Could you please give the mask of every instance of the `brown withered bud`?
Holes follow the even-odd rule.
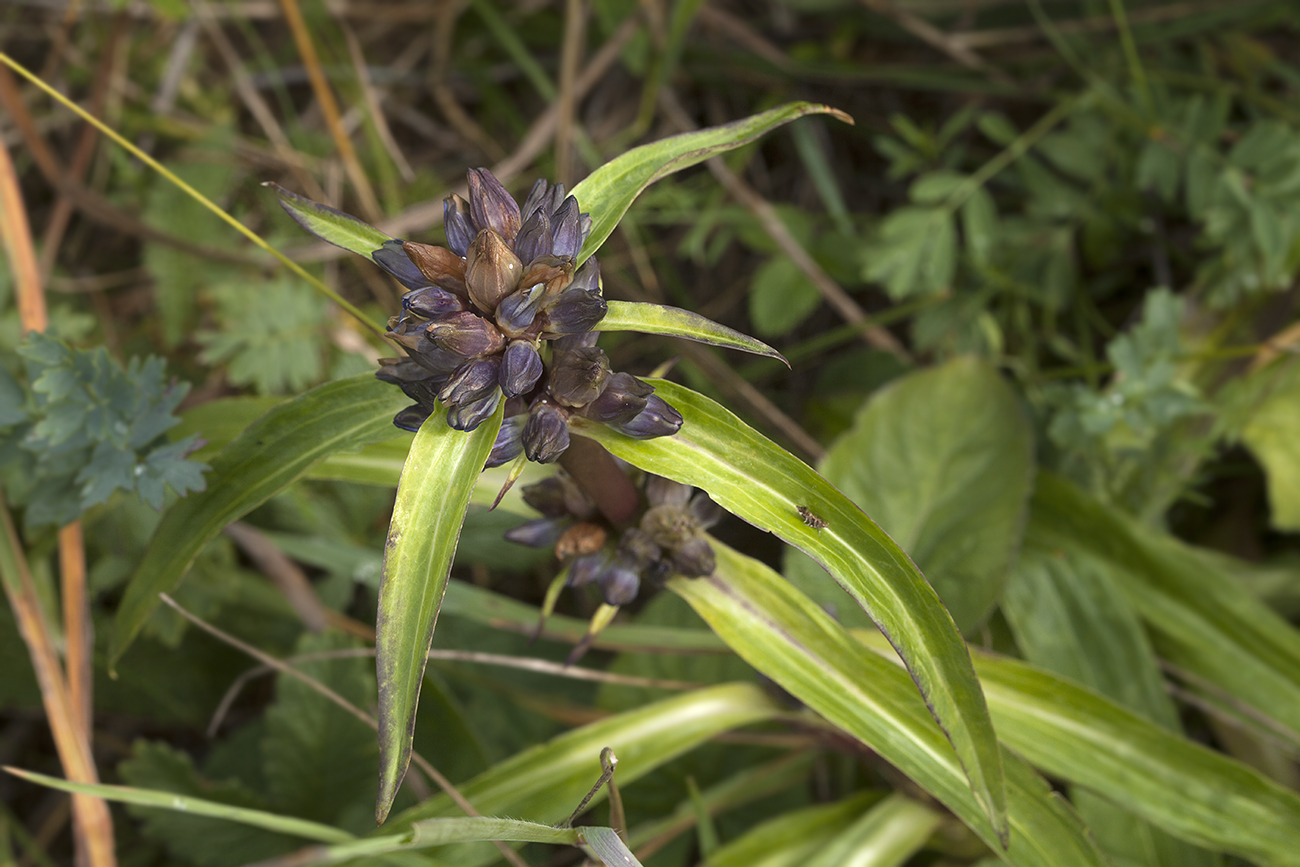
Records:
[[[446,248],[407,241],[403,245],[403,249],[407,256],[425,278],[434,285],[466,298],[468,294],[465,278],[466,263],[464,259]]]
[[[491,355],[500,351],[506,344],[505,336],[491,322],[469,311],[448,315],[441,320],[427,324],[425,332],[432,344],[438,348],[467,358]]]
[[[468,175],[470,212],[475,224],[481,228],[491,228],[507,242],[513,242],[520,229],[521,217],[519,205],[488,169],[469,169]]]
[[[522,264],[506,242],[493,230],[485,229],[476,236],[467,253],[465,278],[471,300],[481,310],[487,313],[493,313],[502,299],[514,292],[519,286],[523,270]]]
[[[528,263],[527,268],[520,279],[520,285],[529,287],[539,284],[545,284],[547,295],[556,295],[569,286],[573,278],[574,270],[572,261],[552,256],[541,256]]]
[[[556,558],[566,560],[572,557],[594,554],[604,547],[608,534],[605,528],[597,524],[586,522],[580,522],[571,526],[562,533],[556,542],[555,549]]]

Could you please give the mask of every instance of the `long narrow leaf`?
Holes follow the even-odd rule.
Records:
[[[779,352],[754,338],[722,325],[696,313],[671,306],[636,302],[607,301],[607,314],[593,329],[600,332],[633,331],[678,337],[698,342],[774,358],[788,364]]]
[[[400,391],[365,374],[326,384],[270,409],[212,459],[206,491],[181,498],[163,517],[137,571],[130,582],[117,612],[110,652],[110,664],[118,661],[157,605],[159,592],[172,591],[204,546],[228,525],[288,486],[326,456],[391,437],[391,416],[409,401]]]
[[[463,521],[474,488],[501,424],[505,404],[501,402],[492,418],[469,434],[449,428],[444,412],[434,412],[417,432],[402,472],[385,550],[383,578],[379,593],[376,646],[379,699],[380,782],[376,812],[378,823],[386,818],[410,760],[418,698],[429,649]]]
[[[686,421],[676,436],[634,441],[597,424],[583,425],[581,431],[637,467],[706,490],[724,508],[813,556],[856,599],[900,653],[935,718],[955,749],[975,796],[999,837],[1006,838],[1007,822],[1001,758],[988,712],[965,644],[939,598],[904,552],[849,500],[812,469],[753,430],[720,405],[681,386],[665,381],[654,381],[658,394],[681,413]],[[818,528],[805,522],[806,514],[825,524]]]
[[[326,843],[339,843],[355,839],[351,834],[333,827],[308,820],[215,802],[171,792],[156,791],[123,786],[78,783],[6,766],[5,771],[26,780],[58,790],[97,797],[110,801],[186,812],[192,814],[237,822],[275,832],[301,837]]]
[[[807,867],[841,867],[846,864],[855,867],[899,867],[921,848],[942,823],[943,817],[939,812],[897,792],[870,809],[807,862]]]
[[[718,566],[713,576],[692,580],[677,578],[669,584],[746,660],[833,724],[863,742],[941,801],[1010,863],[1022,867],[1100,867],[1105,861],[1071,810],[1026,763],[1010,753],[1003,753],[1010,834],[1005,850],[973,794],[961,763],[903,670],[870,652],[812,601],[764,565],[715,542]]]
[[[265,182],[264,186],[270,187],[279,197],[282,208],[306,231],[334,245],[369,258],[373,252],[380,249],[390,237],[376,228],[352,216],[294,193],[272,182]]]
[[[571,190],[582,210],[592,217],[593,227],[579,255],[579,263],[592,255],[612,232],[633,201],[650,183],[748,143],[784,124],[808,114],[829,114],[845,122],[853,123],[847,114],[828,106],[796,101],[735,122],[666,138],[628,151],[598,168]]]

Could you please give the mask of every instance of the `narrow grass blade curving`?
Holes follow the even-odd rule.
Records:
[[[369,258],[391,238],[380,230],[352,216],[294,193],[272,182],[266,182],[262,185],[273,190],[279,198],[282,208],[306,231],[331,244]]]
[[[678,337],[710,345],[742,351],[776,359],[790,366],[779,352],[754,338],[722,325],[691,311],[664,305],[636,302],[608,301],[606,316],[592,329],[600,332],[633,331]]]
[[[117,611],[110,651],[110,665],[118,661],[159,602],[158,593],[173,590],[204,546],[229,524],[278,493],[327,456],[391,437],[393,414],[410,402],[400,391],[366,373],[329,383],[270,409],[212,459],[206,491],[181,498],[165,513]]]
[[[898,650],[930,710],[955,749],[977,799],[1000,839],[1005,839],[1007,824],[1001,753],[964,641],[936,594],[904,552],[854,504],[807,465],[762,436],[720,405],[690,390],[667,381],[653,380],[658,395],[678,410],[686,421],[676,436],[636,441],[595,424],[582,424],[579,432],[602,443],[615,455],[643,469],[706,490],[723,508],[795,546],[819,562],[858,602]]]
[[[377,662],[379,705],[380,777],[376,814],[379,824],[386,818],[409,763],[421,682],[432,637],[469,501],[502,422],[505,401],[500,402],[494,415],[470,434],[449,428],[445,412],[434,412],[417,432],[401,474],[387,541],[377,615]]]
[[[22,779],[61,791],[97,797],[110,801],[148,807],[181,811],[191,814],[226,820],[325,843],[340,843],[356,839],[351,834],[331,826],[299,818],[225,804],[170,792],[150,790],[124,786],[78,783],[6,766],[5,771]]]
[[[735,122],[669,137],[628,151],[596,169],[571,190],[582,210],[592,216],[593,228],[579,254],[578,262],[584,261],[599,249],[637,196],[650,184],[673,173],[698,164],[709,158],[744,145],[797,118],[812,114],[829,114],[847,123],[853,123],[848,115],[829,106],[795,101]]]
[[[674,578],[669,584],[740,656],[837,727],[863,742],[948,807],[1006,861],[1018,867],[1099,867],[1106,862],[1071,809],[1023,760],[1003,752],[1009,829],[1006,837],[994,832],[960,762],[902,668],[876,655],[856,640],[816,604],[765,565],[714,542],[718,566],[713,576],[697,579]]]

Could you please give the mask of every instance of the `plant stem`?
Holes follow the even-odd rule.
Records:
[[[561,456],[559,463],[578,485],[592,500],[604,516],[616,527],[625,525],[632,519],[640,505],[639,496],[635,487],[614,458],[604,447],[592,440],[582,436],[572,435],[568,449]]]

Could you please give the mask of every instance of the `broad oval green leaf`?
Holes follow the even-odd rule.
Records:
[[[635,148],[604,164],[575,186],[572,191],[582,210],[592,217],[593,227],[577,259],[583,262],[600,248],[634,200],[647,186],[664,177],[746,144],[784,124],[809,114],[829,114],[847,123],[853,123],[848,115],[829,106],[796,101],[732,123],[677,135]]]
[[[598,331],[633,331],[677,337],[711,345],[738,350],[776,359],[788,364],[779,352],[756,339],[687,310],[669,306],[637,302],[607,301],[607,315],[592,329]]]
[[[1159,727],[1087,689],[1017,661],[978,653],[974,659],[1002,740],[1047,774],[1087,787],[1186,841],[1236,854],[1264,864],[1300,865],[1300,795],[1270,780],[1252,768]]]
[[[674,578],[668,586],[685,599],[740,656],[837,727],[863,742],[944,804],[1008,862],[1019,867],[1101,867],[1105,862],[1075,815],[1025,762],[1010,753],[1003,753],[1010,835],[1005,841],[990,827],[982,804],[975,798],[961,763],[904,670],[864,647],[815,603],[765,565],[714,542],[718,566],[713,576],[697,579]]]
[[[1020,541],[1033,480],[1032,429],[1016,395],[990,364],[968,356],[896,380],[872,396],[860,409],[850,430],[836,441],[819,467],[821,474],[875,520],[913,560],[942,599],[960,630],[968,632],[984,620],[1000,595]],[[794,554],[787,561],[787,575],[818,602],[834,604],[843,598],[821,570],[805,558]],[[855,626],[854,614],[844,611],[845,623]]]
[[[656,392],[686,419],[676,436],[636,441],[596,424],[575,424],[582,434],[601,442],[615,455],[643,469],[705,490],[725,509],[810,554],[834,576],[897,647],[929,708],[956,750],[976,797],[1000,837],[1007,831],[1001,755],[965,643],[936,594],[904,552],[854,504],[815,471],[762,436],[720,405],[679,385],[655,379]],[[826,524],[820,529],[805,522],[805,514]]]
[[[378,603],[376,643],[379,703],[380,783],[376,811],[377,822],[384,822],[409,764],[421,683],[435,626],[471,494],[487,460],[503,418],[504,404],[501,400],[493,417],[468,434],[449,427],[445,412],[434,411],[417,432],[401,474],[386,546]]]
[[[272,182],[266,182],[262,185],[271,188],[279,197],[282,208],[306,231],[327,242],[344,249],[370,258],[372,253],[381,248],[390,237],[378,229],[348,214],[298,195]]]
[[[123,786],[81,783],[69,781],[11,767],[4,767],[5,771],[23,779],[61,791],[98,797],[110,801],[148,807],[183,811],[191,814],[226,820],[325,843],[338,843],[356,839],[350,833],[330,826],[291,816],[287,816],[166,792]]]
[[[206,491],[179,499],[162,518],[118,609],[110,651],[110,665],[119,659],[159,602],[158,593],[173,590],[201,550],[221,529],[278,493],[328,455],[391,437],[391,416],[410,401],[400,391],[368,374],[361,375],[328,383],[270,409],[212,459]]]

